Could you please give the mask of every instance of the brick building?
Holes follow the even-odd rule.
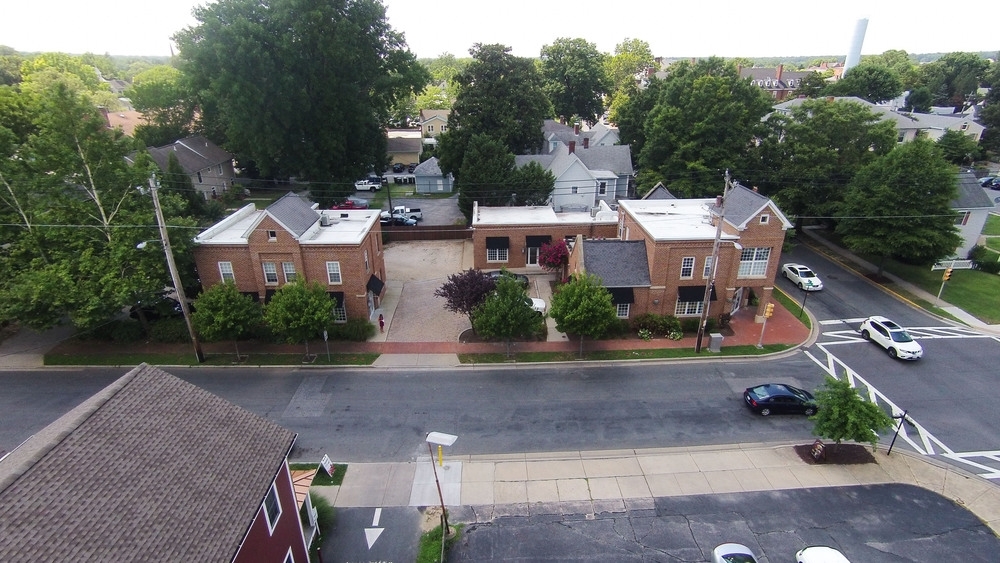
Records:
[[[202,285],[206,288],[226,280],[233,280],[241,292],[254,295],[265,302],[285,283],[297,280],[320,283],[326,286],[334,306],[335,319],[340,323],[352,318],[369,318],[380,304],[386,277],[378,210],[317,210],[317,205],[296,194],[289,192],[262,211],[249,204],[198,235],[194,255]]]
[[[540,269],[538,262],[539,250],[543,244],[562,239],[573,243],[579,235],[585,238],[612,238],[617,236],[617,214],[603,201],[594,213],[586,212],[556,213],[550,206],[520,207],[483,207],[476,202],[473,209],[472,226],[473,230],[474,264],[477,269],[490,270],[505,268],[512,269]]]
[[[598,275],[611,292],[620,317],[629,318],[646,312],[683,317],[700,317],[704,306],[705,288],[712,274],[712,256],[720,210],[714,199],[651,199],[619,201],[617,240],[587,241],[582,239],[573,247],[568,268],[570,272],[584,272]],[[709,315],[715,317],[723,313],[733,313],[748,304],[751,291],[759,298],[756,314],[760,315],[771,297],[785,232],[792,225],[771,200],[750,189],[737,185],[726,196],[715,281],[710,300]]]

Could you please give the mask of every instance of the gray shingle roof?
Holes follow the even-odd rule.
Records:
[[[749,220],[755,216],[767,206],[771,204],[771,200],[757,192],[737,183],[726,195],[725,206],[725,221],[739,228],[743,228]],[[791,224],[775,205],[773,209],[787,229]],[[713,211],[718,212],[718,208],[713,205]]]
[[[958,175],[958,195],[951,203],[952,209],[967,209],[988,208],[992,209],[994,205],[990,197],[986,194],[973,173],[969,172],[960,172]]]
[[[620,175],[631,175],[633,170],[629,145],[611,145],[609,146],[592,146],[584,150],[578,146],[574,153],[589,170],[608,170]]]
[[[292,432],[150,365],[140,365],[29,439],[0,464],[0,561],[231,561],[295,439]]]
[[[421,163],[415,168],[413,172],[415,176],[441,176],[442,174],[438,159],[436,157],[432,157]]]
[[[266,212],[297,237],[299,237],[320,219],[320,213],[315,210],[310,202],[292,192],[288,192],[266,208]]]
[[[232,154],[220,148],[202,136],[192,136],[162,147],[151,147],[147,149],[154,160],[161,170],[167,170],[170,153],[175,154],[181,167],[189,174],[193,174],[220,164],[229,163],[233,158]]]
[[[677,199],[662,183],[657,183],[651,190],[644,195],[641,199],[655,200],[672,199]]]
[[[611,240],[583,240],[583,247],[584,265],[586,273],[596,275],[601,279],[604,286],[609,288],[626,287],[650,287],[650,282],[648,262],[644,240],[631,241]]]
[[[421,138],[399,138],[391,137],[387,139],[387,153],[420,153],[423,148],[423,143]]]

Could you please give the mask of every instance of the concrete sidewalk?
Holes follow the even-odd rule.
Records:
[[[890,456],[882,446],[873,455],[877,463],[856,465],[811,464],[802,460],[790,444],[771,443],[607,451],[582,451],[524,454],[445,456],[444,466],[437,468],[445,504],[451,507],[453,522],[483,522],[499,516],[550,514],[583,514],[625,512],[626,508],[652,508],[655,497],[894,483],[915,485],[935,492],[970,510],[996,533],[1000,532],[1000,487],[989,481],[927,457],[896,448]],[[405,463],[348,463],[348,471],[341,487],[313,487],[336,507],[436,506],[440,503],[429,456]]]

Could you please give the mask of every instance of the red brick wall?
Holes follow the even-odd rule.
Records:
[[[617,238],[617,225],[605,223],[554,224],[532,225],[476,226],[473,233],[474,259],[475,268],[485,270],[526,268],[526,236],[551,236],[553,242],[568,236],[582,235],[586,238]],[[486,237],[508,237],[510,243],[507,263],[487,262]]]

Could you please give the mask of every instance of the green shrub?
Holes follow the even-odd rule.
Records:
[[[350,319],[345,323],[333,325],[328,331],[330,338],[337,340],[343,340],[359,342],[363,342],[368,340],[375,335],[376,330],[375,325],[365,319],[359,318]]]
[[[133,343],[141,341],[145,338],[145,332],[139,321],[130,320],[118,320],[114,321],[103,330],[97,330],[92,332],[94,339],[101,340],[107,340],[108,334],[113,342],[120,343]]]
[[[662,334],[667,335],[674,333],[683,332],[680,319],[672,315],[663,316],[663,321]]]
[[[994,252],[980,245],[976,245],[969,253],[968,258],[974,261],[974,268],[983,272],[995,274],[1000,273],[1000,261],[998,261],[999,256]]]
[[[636,331],[646,330],[654,334],[659,334],[662,332],[663,320],[662,316],[652,313],[644,313],[634,318],[631,322],[632,329]]]
[[[696,333],[700,322],[700,318],[684,318],[680,319],[680,323],[682,331],[686,333]]]
[[[167,318],[151,323],[150,338],[153,342],[168,343],[182,343],[190,341],[190,337],[185,320],[182,318]]]

